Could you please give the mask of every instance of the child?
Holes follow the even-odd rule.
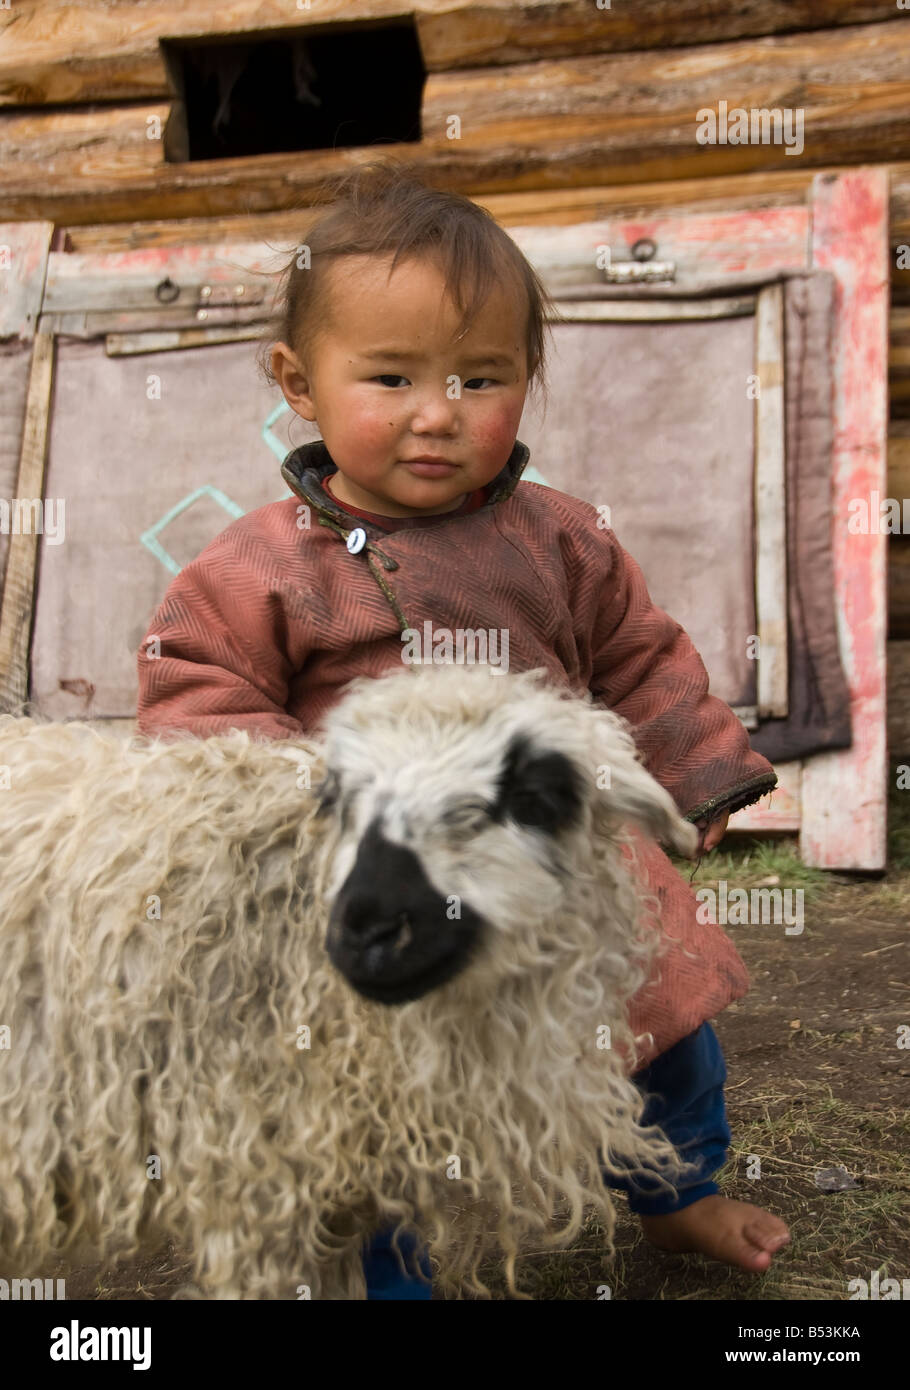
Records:
[[[171,583],[139,651],[138,728],[148,733],[180,728],[205,736],[239,727],[275,739],[314,732],[354,674],[379,674],[402,660],[403,629],[481,629],[509,635],[509,663],[518,670],[545,665],[561,683],[584,688],[629,720],[647,766],[701,830],[699,847],[710,851],[722,836],[730,813],[769,792],[777,778],[729,707],[709,693],[705,667],[682,627],[651,602],[640,569],[588,502],[518,479],[530,456],[516,436],[529,385],[543,378],[546,291],[513,241],[488,214],[465,198],[432,190],[394,165],[377,165],[346,176],[289,268],[282,325],[270,357],[271,372],[297,415],[318,424],[322,439],[292,451],[281,470],[295,497],[259,509],[231,524]],[[661,929],[676,942],[661,964],[661,979],[639,992],[631,1012],[636,1031],[653,1036],[651,1061],[634,1079],[651,1097],[642,1123],[659,1123],[688,1159],[701,1158],[701,1181],[671,1198],[624,1184],[649,1240],[667,1250],[694,1250],[760,1273],[789,1238],[784,1222],[750,1204],[723,1199],[712,1179],[731,1139],[724,1112],[725,1062],[708,1020],[748,989],[739,955],[719,927],[696,925],[694,897],[658,846],[650,845],[646,872],[662,903]],[[400,1276],[384,1231],[365,1257],[369,1298],[429,1297],[429,1285]]]

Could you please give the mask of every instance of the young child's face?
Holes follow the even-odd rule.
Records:
[[[335,262],[330,271],[331,320],[314,344],[311,361],[305,366],[286,343],[275,345],[271,366],[291,407],[303,418],[316,422],[338,471],[330,483],[339,501],[381,514],[399,517],[447,512],[457,507],[465,495],[491,481],[502,470],[514,446],[528,386],[525,341],[525,308],[496,285],[467,333],[457,344],[453,341],[460,316],[444,293],[444,277],[430,259],[401,261],[390,279],[391,258],[357,255]],[[423,474],[409,462],[423,456],[445,460],[451,468]]]

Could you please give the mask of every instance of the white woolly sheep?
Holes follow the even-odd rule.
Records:
[[[603,1220],[610,1254],[615,1213],[600,1171],[648,1164],[672,1180],[686,1170],[660,1130],[639,1127],[644,1100],[628,1075],[635,1049],[625,1007],[651,970],[656,933],[641,930],[640,893],[621,852],[629,820],[690,855],[697,835],[641,764],[625,721],[533,673],[494,676],[486,667],[416,667],[352,682],[318,741],[257,740],[238,730],[221,737],[126,740],[96,725],[0,715],[0,1031],[0,1264],[36,1271],[51,1255],[88,1249],[106,1259],[170,1237],[194,1257],[197,1296],[231,1298],[364,1297],[361,1249],[372,1232],[395,1223],[430,1243],[443,1290],[488,1293],[477,1272],[485,1257],[502,1256],[510,1292],[516,1295],[515,1258],[528,1241],[563,1247],[578,1235],[588,1206]]]

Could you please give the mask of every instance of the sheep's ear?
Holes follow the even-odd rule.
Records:
[[[608,722],[602,721],[598,746],[600,758],[596,771],[595,805],[603,815],[618,821],[632,821],[653,838],[664,842],[684,856],[694,856],[699,836],[696,828],[682,817],[672,797],[647,770],[639,760],[632,735],[607,711]]]

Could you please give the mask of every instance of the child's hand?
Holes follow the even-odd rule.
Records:
[[[729,817],[729,812],[725,812],[716,820],[709,825],[706,819],[702,818],[694,823],[700,832],[696,853],[699,854],[709,852],[719,843],[725,833]]]

